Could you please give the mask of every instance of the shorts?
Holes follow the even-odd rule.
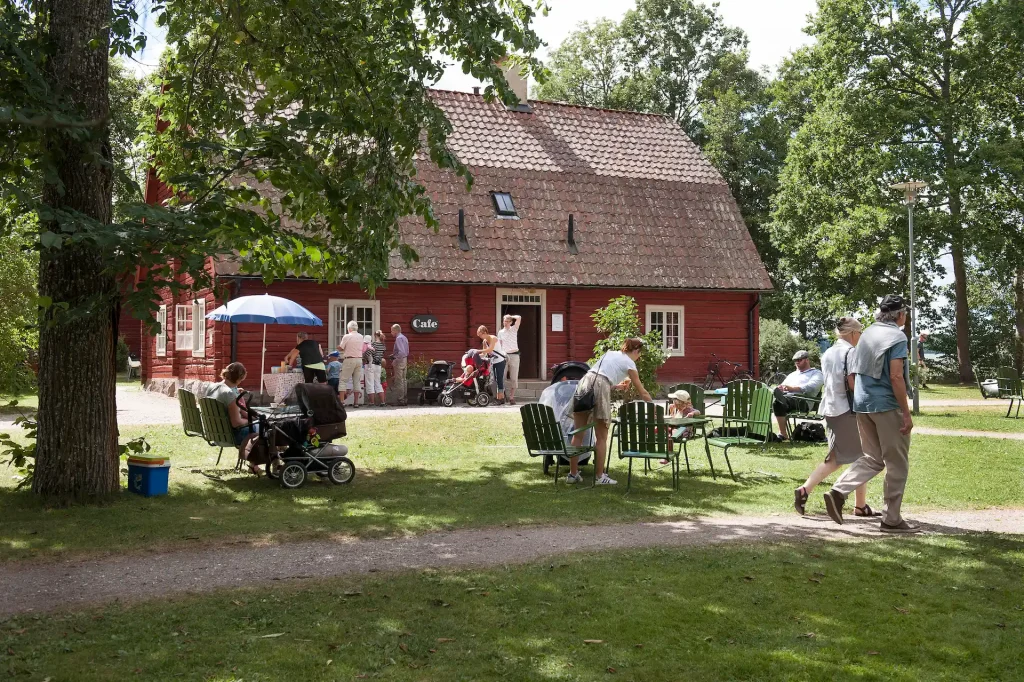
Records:
[[[853,463],[863,455],[857,418],[851,410],[841,415],[833,417],[825,417],[828,446],[828,453],[826,457],[826,461],[833,459],[839,464],[844,465]]]
[[[339,390],[340,381],[339,378],[327,378],[327,384],[333,388],[336,394]]]
[[[253,423],[251,430],[249,425],[234,428],[233,431],[236,446],[241,446],[251,434],[259,432],[259,423]]]
[[[593,387],[595,395],[594,409],[590,413],[593,419],[606,422],[611,422],[611,391],[612,387],[609,379],[594,372],[588,372],[579,383],[576,391],[571,402],[571,409],[575,414],[575,396],[583,393],[591,387]]]

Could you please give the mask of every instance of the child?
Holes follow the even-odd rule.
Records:
[[[333,351],[328,356],[328,364],[326,369],[327,381],[328,385],[332,386],[336,393],[339,393],[340,376],[342,365],[339,351]]]
[[[668,412],[669,416],[687,418],[699,416],[702,413],[694,408],[689,393],[684,390],[680,390],[668,395],[669,400],[671,401]],[[683,427],[676,430],[673,434],[673,439],[677,441],[691,437],[693,433],[692,427]]]
[[[670,402],[668,413],[669,417],[678,417],[687,418],[699,416],[702,413],[694,408],[689,393],[684,390],[679,390],[668,395]],[[678,443],[693,436],[693,427],[679,427],[673,431],[672,438]],[[662,460],[662,464],[668,463],[668,460]]]

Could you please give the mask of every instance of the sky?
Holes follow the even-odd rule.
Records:
[[[816,7],[816,0],[719,0],[719,11],[727,25],[738,27],[745,31],[749,38],[750,63],[755,68],[767,67],[772,72],[784,57],[810,40],[801,30],[807,23],[806,18]],[[628,10],[635,8],[635,0],[548,0],[550,8],[548,15],[538,17],[534,24],[535,31],[548,45],[539,55],[543,59],[549,50],[557,47],[580,22],[604,18],[619,21]],[[436,87],[453,90],[469,91],[480,82],[461,72],[460,68],[449,68]]]
[[[810,38],[802,32],[808,14],[815,10],[816,0],[719,0],[719,11],[726,24],[743,29],[748,34],[751,65],[757,68],[766,67],[772,72],[787,54],[808,42]],[[618,21],[630,9],[635,6],[634,0],[548,0],[550,7],[549,15],[536,18],[534,28],[547,45],[538,56],[545,58],[548,50],[557,47],[580,22],[606,18]],[[152,15],[145,11],[151,0],[136,0],[140,15],[146,17],[143,29],[148,37],[147,49],[134,62],[137,73],[145,75],[154,69],[164,45],[163,31],[152,24]],[[478,82],[454,67],[448,69],[436,87],[469,92]]]

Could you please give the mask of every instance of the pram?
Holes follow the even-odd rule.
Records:
[[[491,398],[486,389],[491,369],[490,361],[481,355],[478,349],[470,349],[462,358],[463,372],[462,376],[449,378],[440,394],[439,401],[442,406],[451,407],[454,403],[455,396],[460,393],[468,404],[475,404],[482,407],[488,406]]]
[[[276,420],[263,414],[258,414],[259,432],[249,447],[248,460],[255,464],[265,463],[267,476],[272,479],[279,479],[283,487],[291,489],[301,487],[309,474],[316,474],[338,485],[352,482],[356,472],[354,464],[347,456],[347,446],[330,443],[335,439],[347,435],[345,410],[331,386],[324,384],[298,384],[295,389],[300,415]],[[253,420],[253,411],[249,411],[251,425]]]
[[[447,361],[439,360],[433,362],[429,369],[424,382],[423,388],[419,397],[419,404],[432,403],[437,401],[447,382],[452,376],[455,364]]]

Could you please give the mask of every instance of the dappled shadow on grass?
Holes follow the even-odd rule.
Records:
[[[0,631],[0,647],[9,648],[8,669],[27,678],[95,680],[135,676],[151,679],[295,679],[484,680],[607,679],[611,675],[648,682],[685,679],[832,680],[908,680],[1017,679],[1024,618],[1018,609],[1024,601],[1024,538],[968,535],[951,538],[904,538],[871,543],[791,543],[680,549],[658,549],[563,557],[511,568],[376,575],[223,592],[201,597],[57,616],[14,617]]]
[[[739,498],[784,480],[777,475],[758,471],[742,472],[737,483],[721,475],[715,481],[705,469],[695,469],[693,476],[681,474],[679,491],[673,491],[667,467],[645,474],[635,466],[631,494],[625,495],[625,464],[615,461],[612,473],[620,478],[619,487],[590,488],[593,467],[585,468],[586,482],[580,486],[568,486],[542,474],[539,460],[481,458],[475,467],[449,470],[410,466],[370,468],[356,460],[358,471],[354,482],[339,487],[313,476],[298,490],[283,490],[276,481],[237,473],[230,469],[185,467],[173,470],[170,496],[145,499],[124,493],[105,505],[48,510],[28,494],[0,488],[0,506],[12,512],[0,530],[0,546],[8,557],[44,556],[74,552],[135,551],[245,537],[261,540],[311,538],[337,534],[376,536],[460,527],[512,524],[582,524],[682,517],[695,514],[732,513],[743,507]],[[184,478],[184,472],[201,471]]]

